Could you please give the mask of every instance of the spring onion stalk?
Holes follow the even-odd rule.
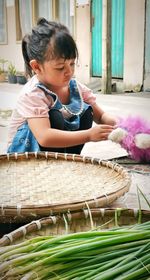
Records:
[[[31,280],[35,279],[42,280],[60,280],[100,280],[118,280],[141,279],[150,277],[150,222],[145,223],[132,226],[126,226],[109,230],[84,232],[68,234],[63,236],[51,237],[48,236],[35,238],[29,241],[26,241],[18,245],[13,245],[0,248],[0,279],[13,280]]]
[[[57,257],[67,253],[72,253],[72,251],[76,251],[76,247],[78,247],[78,250],[87,250],[87,246],[88,244],[88,248],[94,249],[98,248],[99,245],[100,247],[101,248],[110,245],[121,244],[128,241],[130,242],[131,240],[134,241],[142,240],[144,235],[144,239],[149,238],[150,236],[150,232],[148,231],[143,232],[131,233],[129,235],[129,232],[121,236],[117,234],[115,236],[108,238],[107,237],[104,239],[100,237],[100,238],[95,237],[92,241],[87,239],[85,244],[85,240],[80,241],[75,243],[69,243],[68,246],[66,244],[57,246],[57,240],[53,242],[53,247],[49,248],[49,244],[51,245],[52,241],[50,239],[50,243],[48,243],[44,244],[43,248],[42,249],[40,245],[38,252],[36,251],[38,250],[34,250],[33,253],[30,254],[29,253],[27,257],[32,259],[39,256],[41,257],[44,256],[52,254],[50,253],[55,253]],[[16,250],[19,253],[24,251],[22,248],[21,251],[17,249],[13,252],[16,254]],[[27,256],[23,256],[18,260],[24,260]],[[47,251],[44,250],[46,245],[48,247]],[[6,257],[5,253],[3,257],[2,255],[2,259]],[[86,239],[89,236],[85,233]],[[61,252],[60,249],[65,249]],[[12,252],[11,250],[11,254],[12,256]],[[7,252],[7,256],[8,258],[8,254]],[[30,246],[29,249],[30,251]],[[13,264],[13,259],[12,262]]]
[[[118,260],[114,268],[114,263],[112,266],[105,266],[105,270],[107,269],[106,273],[103,268],[103,267],[98,269],[97,271],[97,275],[95,279],[116,279],[114,278],[110,278],[112,277],[118,274],[116,273],[119,273],[119,268],[122,273],[124,267],[125,268],[126,268],[125,265],[119,265],[118,267],[118,263],[121,263],[127,259],[131,258],[132,254],[128,255],[126,255],[121,258],[121,257],[116,260]],[[91,274],[87,276],[92,276],[94,277],[94,274]],[[127,267],[129,270],[128,264],[127,262]],[[83,279],[85,280],[86,278],[80,278],[83,280]],[[138,264],[138,260],[136,260],[137,262]],[[109,263],[113,263],[113,261],[111,262]],[[90,279],[89,277],[87,278]],[[131,266],[132,268],[132,265]],[[97,278],[98,277],[100,278]]]
[[[120,257],[122,258],[115,258],[117,259],[110,261],[112,262],[105,262],[101,264],[103,265],[99,265],[96,269],[92,270],[94,269],[90,269],[86,275],[85,276],[85,272],[83,276],[83,277],[80,278],[80,280],[85,280],[89,279],[95,275],[99,273],[97,272],[100,272],[113,268],[115,264],[116,265],[118,262],[119,261],[121,260],[125,257]],[[74,271],[74,277],[75,275],[78,276],[78,273],[82,270],[84,269],[79,269],[78,272]],[[71,278],[67,278],[70,280],[73,279],[71,274]]]
[[[119,267],[115,268],[117,269],[113,268],[103,273],[103,276],[102,273],[98,274],[97,276],[93,278],[93,280],[97,280],[101,279],[102,280],[106,280],[115,279],[116,276],[123,273],[123,272],[127,271],[132,267],[139,263],[140,261],[142,262],[145,258],[149,257],[150,259],[150,254],[149,256],[143,257],[140,259],[133,260],[133,261],[124,265]],[[144,267],[144,273],[148,272],[148,268],[149,264],[148,266]],[[128,280],[127,276],[126,275],[126,280]]]
[[[146,197],[140,188],[137,186],[137,190],[139,194],[141,194],[143,198],[144,198],[148,206],[150,207],[150,202]]]
[[[139,262],[139,264],[135,265],[133,268],[129,269],[127,269],[129,270],[125,272],[120,276],[115,279],[120,279],[118,278],[123,277],[124,279],[125,275],[127,277],[130,273],[132,276],[132,272],[134,276],[134,272],[135,272],[140,269],[144,267],[146,271],[147,270],[148,271],[149,260],[148,259],[144,261],[144,264],[143,262]],[[144,276],[144,273],[143,274]]]
[[[121,278],[118,280],[130,280],[133,279],[131,280],[135,279],[133,280],[141,279],[143,279],[138,277],[145,275],[143,274],[146,274],[146,270],[149,270],[149,275],[150,273],[150,264],[148,265],[146,266],[148,267],[143,267],[139,269],[138,270],[133,272],[134,273],[131,273],[127,276]],[[146,278],[144,278],[148,280],[149,279],[150,279],[150,278]]]

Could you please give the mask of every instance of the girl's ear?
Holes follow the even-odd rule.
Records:
[[[41,72],[41,68],[40,64],[37,62],[38,61],[34,59],[30,61],[30,65],[32,69],[34,72],[34,73],[38,74]]]

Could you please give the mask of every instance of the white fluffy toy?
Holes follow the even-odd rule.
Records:
[[[117,124],[117,128],[111,132],[109,136],[109,140],[111,140],[115,142],[120,144],[128,153],[130,158],[139,162],[147,163],[150,162],[150,125],[147,121],[140,117],[134,117],[130,116],[125,118],[120,118]]]

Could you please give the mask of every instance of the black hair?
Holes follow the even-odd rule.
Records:
[[[67,27],[60,23],[59,23],[52,21],[48,21],[44,18],[40,18],[37,23],[37,26],[33,28],[31,33],[25,35],[22,41],[22,52],[25,64],[26,72],[27,75],[32,76],[32,70],[29,63],[32,59],[36,59],[39,63],[43,63],[44,61],[48,61],[52,59],[62,58],[67,59],[72,59],[78,58],[78,52],[76,44]]]

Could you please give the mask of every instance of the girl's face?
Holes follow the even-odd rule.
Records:
[[[39,64],[39,70],[37,73],[38,79],[45,84],[49,86],[58,87],[60,87],[67,86],[74,73],[75,67],[75,59],[65,59],[61,58],[59,59],[53,60],[44,62],[43,64]]]

